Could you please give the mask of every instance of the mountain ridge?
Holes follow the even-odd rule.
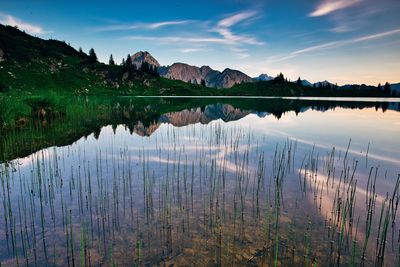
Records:
[[[148,59],[144,60],[150,65],[156,67],[161,77],[170,79],[183,81],[188,83],[199,84],[203,82],[205,86],[216,88],[230,88],[237,84],[245,83],[270,81],[276,78],[265,73],[263,73],[256,77],[251,78],[249,75],[239,70],[229,68],[225,68],[222,72],[214,69],[207,65],[204,65],[200,67],[182,62],[176,62],[170,65],[165,66],[161,66],[155,58],[147,51],[139,51],[134,56],[138,54],[146,54]],[[319,81],[313,83],[305,79],[301,79],[301,84],[306,87],[325,88],[333,88],[348,89],[354,86],[363,86],[367,88],[373,87],[373,85],[353,84],[338,85],[327,80]],[[391,84],[392,91],[400,93],[400,83]]]
[[[250,82],[252,81],[251,77],[240,71],[228,68],[224,69],[222,72],[215,70],[208,66],[204,65],[199,67],[185,63],[180,62],[176,62],[169,66],[163,66],[158,68],[160,76],[170,79],[176,80],[180,80],[186,82],[197,84],[202,84],[209,87],[220,88],[229,88],[235,85],[244,82]]]

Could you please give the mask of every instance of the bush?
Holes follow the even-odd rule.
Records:
[[[0,93],[3,92],[7,92],[8,90],[8,86],[4,85],[6,84],[0,83]]]

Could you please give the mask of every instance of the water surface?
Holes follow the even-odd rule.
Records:
[[[395,266],[399,263],[398,216],[400,157],[400,115],[398,102],[353,102],[282,99],[211,99],[204,103],[186,99],[157,99],[139,100],[126,99],[90,106],[90,99],[78,103],[86,108],[77,121],[68,117],[52,121],[35,121],[26,127],[5,134],[1,145],[5,161],[1,166],[0,214],[4,219],[0,224],[0,261],[5,266],[24,265],[159,265],[163,264],[208,266],[221,265],[298,265],[375,265]]]

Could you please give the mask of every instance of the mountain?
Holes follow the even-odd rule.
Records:
[[[395,92],[396,92],[397,95],[400,94],[400,83],[395,83],[397,84],[391,84],[391,90]]]
[[[143,63],[143,62],[147,62],[149,65],[157,68],[161,66],[160,65],[159,63],[149,52],[145,51],[140,51],[131,56],[132,62],[136,67],[138,69],[140,68]]]
[[[203,76],[200,70],[200,68],[183,63],[175,63],[168,67],[163,67],[159,69],[159,72],[160,76],[170,79],[176,80],[180,80],[186,82],[194,83],[196,84],[200,84],[202,79],[205,79],[205,76]]]
[[[325,87],[331,87],[335,85],[331,83],[330,82],[326,80],[324,81],[317,82],[313,84],[316,88]]]
[[[214,70],[208,66],[204,66],[200,67],[190,65],[183,63],[175,63],[170,66],[158,68],[160,76],[170,79],[179,80],[196,84],[200,84],[204,80],[206,86],[210,87],[221,88],[229,88],[236,84],[239,84],[243,82],[251,82],[252,80],[249,76],[237,70],[233,70],[228,68],[221,72]]]
[[[267,74],[261,74],[257,77],[253,78],[254,81],[267,81],[275,79],[273,78],[275,77],[270,76]]]
[[[213,80],[209,81],[208,82],[209,86],[219,88],[229,88],[237,84],[252,82],[251,78],[245,74],[237,70],[233,70],[228,68],[221,73],[220,74],[215,76]]]
[[[307,80],[301,80],[303,86],[307,86],[311,87],[314,85],[312,83]]]

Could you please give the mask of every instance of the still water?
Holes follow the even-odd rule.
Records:
[[[138,111],[134,105],[127,109],[120,109],[120,103],[112,103],[124,118],[123,122],[99,125],[99,130],[81,137],[66,145],[51,146],[0,164],[1,191],[0,221],[0,261],[3,266],[31,265],[44,266],[128,265],[221,266],[325,266],[374,265],[395,266],[399,264],[400,248],[397,206],[400,199],[399,185],[400,163],[400,103],[341,104],[331,101],[328,107],[304,100],[300,105],[294,100],[287,100],[297,108],[280,110],[271,104],[273,100],[258,100],[256,107],[252,108],[250,99],[247,106],[216,101],[203,105],[186,107],[146,118],[152,108],[151,104]]]

